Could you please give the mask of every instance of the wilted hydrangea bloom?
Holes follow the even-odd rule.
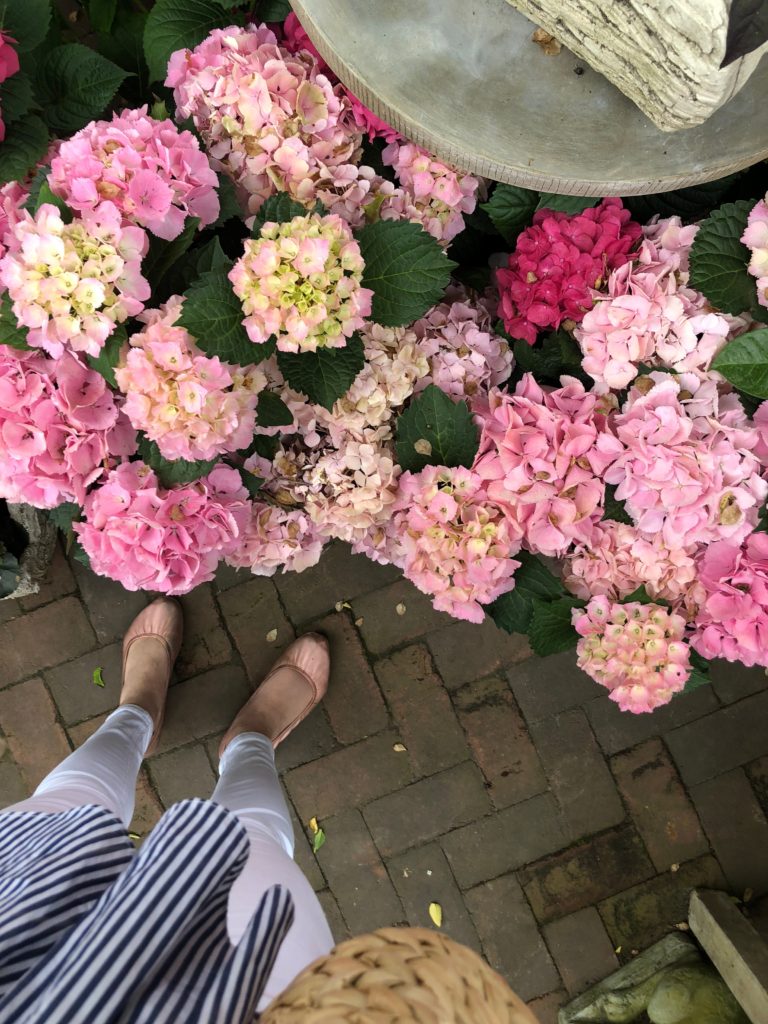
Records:
[[[117,383],[126,396],[125,411],[135,427],[145,432],[166,459],[207,460],[248,446],[254,434],[257,397],[266,384],[265,374],[256,365],[245,369],[205,355],[185,328],[174,325],[181,312],[183,299],[175,295],[162,310],[148,311],[141,315],[147,326],[130,337],[130,345],[115,372]]]
[[[237,546],[226,558],[227,563],[237,568],[248,568],[254,575],[271,576],[278,570],[300,572],[318,562],[325,542],[306,513],[300,510],[254,501],[251,507],[251,517]]]
[[[684,688],[690,673],[690,649],[684,639],[686,619],[664,607],[636,602],[617,604],[602,596],[592,598],[585,609],[573,609],[573,624],[580,637],[577,647],[578,666],[610,691],[610,699],[616,702],[622,710],[637,713],[649,712],[669,702],[673,696]]]
[[[249,337],[255,343],[265,342],[272,335],[276,336],[278,349],[289,352],[314,351],[323,347],[342,347],[370,313],[372,292],[361,284],[364,265],[359,246],[348,227],[338,216],[311,214],[282,223],[266,222],[258,238],[246,240],[244,254],[230,271],[229,278],[246,314],[243,322]]]
[[[765,200],[760,200],[750,212],[747,226],[740,240],[751,250],[751,256],[748,271],[757,278],[757,295],[759,303],[764,306],[768,306],[768,203],[768,195]]]
[[[28,344],[43,348],[57,359],[67,348],[96,357],[116,324],[139,313],[150,294],[150,285],[141,275],[141,259],[147,250],[147,236],[141,228],[123,225],[120,213],[112,202],[104,202],[98,209],[84,212],[81,218],[65,224],[58,209],[49,203],[41,205],[34,217],[26,213],[13,230],[13,243],[0,263],[0,283],[6,287],[13,302],[13,312],[19,323],[28,329]]]

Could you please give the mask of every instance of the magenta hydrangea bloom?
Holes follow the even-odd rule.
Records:
[[[0,30],[0,83],[18,72],[20,67],[19,57],[13,45],[17,42],[7,33]],[[5,126],[0,112],[0,143],[5,139]]]
[[[75,524],[74,528],[95,572],[120,582],[128,590],[148,590],[173,595],[183,594],[212,579],[219,560],[235,550],[248,526],[252,509],[238,471],[220,464],[206,477],[193,483],[166,488],[160,485],[154,472],[140,461],[124,463],[111,472],[103,484],[87,496],[84,507],[84,520]]]
[[[104,202],[97,209],[84,211],[82,216],[65,225],[58,209],[50,204],[42,204],[33,217],[27,212],[13,230],[13,243],[0,263],[0,282],[8,289],[14,314],[19,324],[28,328],[27,340],[31,346],[43,348],[57,359],[67,348],[96,357],[117,324],[140,313],[150,294],[150,285],[141,275],[141,260],[147,249],[147,236],[141,228],[124,225],[119,210],[110,202]]]
[[[622,710],[637,713],[650,712],[670,701],[673,696],[684,688],[691,671],[689,647],[684,638],[686,622],[683,617],[659,605],[634,602],[623,604],[612,603],[607,597],[599,596],[591,599],[586,608],[573,610],[573,625],[580,637],[577,647],[578,666],[610,691],[610,699],[616,702]]]
[[[478,623],[485,618],[484,606],[514,587],[514,573],[520,564],[512,557],[520,549],[520,538],[515,526],[487,496],[479,475],[467,469],[428,466],[416,475],[406,471],[400,479],[397,507],[389,532],[397,538],[399,561],[405,575],[423,592],[432,596],[434,607],[461,619]]]
[[[250,518],[237,547],[225,558],[228,564],[237,568],[248,568],[254,575],[271,576],[279,569],[283,572],[300,572],[316,564],[319,560],[326,538],[320,536],[311,520],[302,510],[253,501]]]
[[[361,130],[371,141],[377,138],[381,138],[389,144],[403,141],[403,136],[387,123],[376,115],[348,90],[345,91],[351,105],[355,122]]]
[[[626,263],[642,234],[641,226],[631,220],[629,211],[624,209],[620,199],[609,198],[579,214],[570,214],[543,209],[534,213],[533,224],[519,235],[514,253],[509,256],[508,267],[497,270],[501,314],[507,333],[534,344],[540,329],[557,329],[567,318],[578,323],[592,306],[594,291],[606,281],[610,272]]]
[[[706,658],[722,658],[749,666],[756,665],[768,666],[768,533],[759,532],[751,534],[742,545],[724,541],[709,545],[702,553],[698,566],[700,580],[705,592],[694,622],[695,631],[691,642],[693,647]]]
[[[218,179],[192,132],[179,130],[170,119],[161,121],[148,117],[147,106],[113,115],[112,121],[93,121],[59,146],[48,179],[51,190],[76,211],[92,210],[105,200],[111,201],[126,219],[145,228],[162,239],[172,240],[182,233],[187,216],[199,217],[201,228],[213,223],[219,216]]]
[[[0,345],[0,497],[16,502],[24,501],[39,508],[51,508],[68,501],[83,503],[88,487],[101,478],[110,456],[130,455],[135,449],[135,433],[120,412],[102,375],[86,366],[70,353],[65,353],[55,362],[39,352],[24,352]]]
[[[757,295],[759,303],[764,306],[768,306],[768,196],[763,200],[759,201],[750,212],[747,226],[741,238],[742,243],[752,251],[748,271],[757,278]]]

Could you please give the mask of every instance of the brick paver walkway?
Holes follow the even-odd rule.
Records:
[[[442,904],[444,931],[483,953],[548,1024],[567,995],[577,993],[686,918],[687,895],[692,885],[716,886],[748,899],[768,892],[768,681],[763,671],[717,666],[714,686],[702,688],[652,716],[622,715],[597,686],[575,668],[573,654],[535,660],[522,637],[508,637],[492,625],[463,625],[438,612],[398,574],[333,545],[315,570],[266,580],[228,570],[184,600],[188,631],[159,749],[142,771],[134,830],[144,836],[168,804],[186,797],[211,794],[217,739],[277,653],[300,631],[318,627],[332,638],[334,667],[328,700],[281,748],[277,759],[296,815],[297,857],[327,910],[337,937],[400,922],[429,925],[428,904]],[[121,633],[146,599],[97,577],[59,555],[41,595],[0,607],[0,805],[22,799],[51,767],[93,731],[118,701]],[[306,839],[306,821],[318,817],[328,838],[315,858]],[[96,666],[103,668],[104,689],[91,680]]]

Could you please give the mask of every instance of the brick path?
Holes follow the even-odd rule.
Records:
[[[623,715],[575,665],[572,653],[537,661],[522,638],[450,620],[389,568],[382,568],[334,544],[315,570],[266,580],[228,570],[184,600],[188,633],[172,691],[161,745],[142,772],[133,831],[144,836],[168,804],[188,796],[208,796],[214,784],[214,754],[219,736],[274,657],[298,632],[315,627],[329,634],[335,667],[327,701],[280,749],[278,761],[296,816],[298,860],[321,897],[337,937],[402,922],[429,926],[429,902],[442,904],[444,931],[485,955],[548,1024],[567,995],[577,993],[686,918],[686,897],[692,885],[723,887],[738,896],[768,892],[768,681],[764,672],[718,665],[714,682],[651,716]],[[0,806],[23,798],[49,769],[93,731],[115,705],[120,687],[120,634],[146,599],[94,576],[59,553],[41,595],[0,605]],[[306,821],[318,816],[328,840],[315,858],[306,839]],[[96,666],[103,669],[104,689],[91,682]]]

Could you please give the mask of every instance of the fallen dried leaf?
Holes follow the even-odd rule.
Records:
[[[319,830],[318,822],[316,817],[313,817],[309,820],[308,825],[313,835],[317,834]]]
[[[365,618],[361,617],[353,621],[355,626],[360,627],[363,623]]]
[[[323,846],[326,840],[326,836],[324,830],[320,827],[314,835],[312,847],[315,854]]]
[[[106,685],[102,675],[102,667],[96,667],[93,671],[92,678],[92,683],[102,688]]]
[[[273,643],[277,639],[278,633],[278,629],[274,628],[267,633],[265,638],[268,643]]]
[[[414,448],[416,452],[422,455],[429,456],[432,454],[432,444],[426,439],[421,438],[414,443]]]
[[[440,928],[442,924],[442,908],[440,904],[432,901],[429,906],[429,914],[430,918],[436,927]]]
[[[400,616],[405,615],[407,609],[405,603],[400,603],[396,605],[395,612]]]
[[[408,749],[401,743],[395,743],[393,746],[393,751],[398,752],[404,752]]]
[[[559,54],[562,48],[561,43],[553,36],[541,28],[537,28],[532,35],[532,40],[541,48],[545,55],[550,56]]]

